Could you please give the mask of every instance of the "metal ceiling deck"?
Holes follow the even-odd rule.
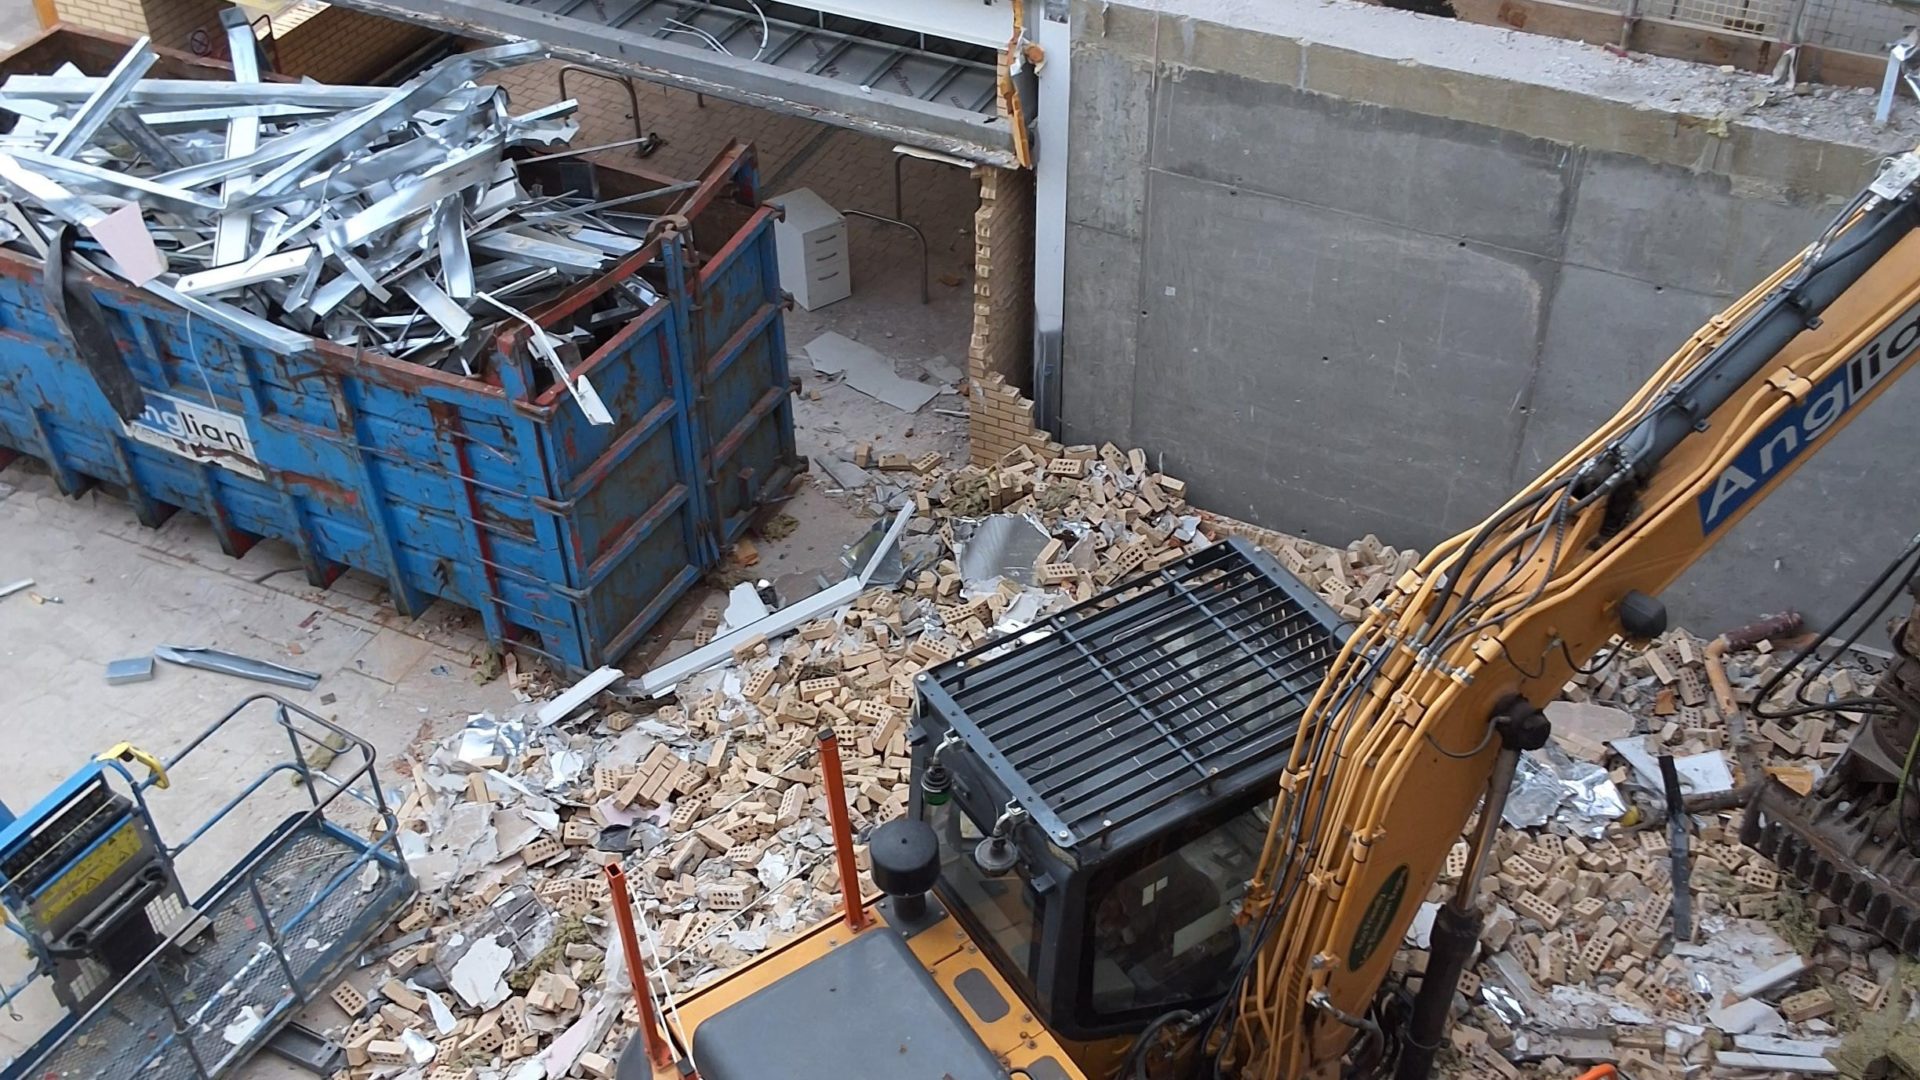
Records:
[[[943,39],[879,23],[788,4],[720,0],[344,0],[347,6],[465,36],[539,40],[561,58],[722,98],[804,116],[992,164],[1016,165],[1011,126],[998,116],[995,51],[988,47]]]

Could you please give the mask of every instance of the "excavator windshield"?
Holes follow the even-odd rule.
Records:
[[[1072,889],[1053,889],[1054,876],[1023,853],[1009,852],[1014,861],[1005,867],[980,853],[990,833],[953,801],[924,807],[921,814],[940,838],[942,867],[937,893],[1002,971],[1046,1015],[1063,1009],[1083,1030],[1136,1026],[1138,1019],[1216,998],[1230,987],[1235,969],[1250,951],[1251,934],[1235,922],[1265,832],[1270,792],[1253,805],[1199,830],[1184,829],[1102,863],[1088,875],[1069,870]],[[1070,943],[1071,964],[1054,963],[1052,942]]]

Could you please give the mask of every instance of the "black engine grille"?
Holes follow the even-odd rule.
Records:
[[[1228,540],[1127,583],[1022,631],[1023,644],[996,643],[957,658],[933,671],[926,701],[967,743],[1057,845],[1065,848],[1138,820],[1182,796],[1283,765],[1300,719],[1339,646],[1334,612],[1267,555],[1238,540]]]

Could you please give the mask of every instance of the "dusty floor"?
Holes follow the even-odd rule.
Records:
[[[203,523],[182,513],[157,532],[138,526],[125,506],[105,494],[65,500],[36,468],[19,463],[0,474],[0,579],[32,578],[43,604],[20,592],[0,602],[0,714],[8,739],[11,767],[0,773],[0,800],[24,811],[98,752],[125,740],[166,758],[251,694],[272,690],[359,733],[374,744],[382,764],[388,767],[417,739],[461,723],[469,713],[512,704],[504,679],[476,685],[469,659],[482,642],[462,631],[443,628],[448,613],[437,608],[419,621],[404,620],[375,601],[380,586],[353,574],[326,593],[306,587],[290,547],[263,542],[237,562],[222,555]],[[286,736],[265,712],[246,713],[181,764],[167,793],[156,793],[155,812],[174,841],[242,790],[261,771],[290,757]],[[147,652],[157,644],[209,645],[322,674],[314,692],[299,692],[162,664],[151,681],[111,687],[103,679],[106,662]],[[308,797],[286,777],[275,777],[181,861],[185,887],[194,894],[248,850],[267,823],[305,806]],[[22,1022],[0,1018],[0,1050],[14,1054],[43,1012],[28,1008]]]

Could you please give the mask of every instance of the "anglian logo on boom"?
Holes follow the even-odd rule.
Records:
[[[1697,501],[1703,535],[1710,535],[1865,397],[1872,390],[1920,352],[1920,305],[1914,306],[1888,326],[1866,346],[1814,388],[1807,398],[1753,438]]]

